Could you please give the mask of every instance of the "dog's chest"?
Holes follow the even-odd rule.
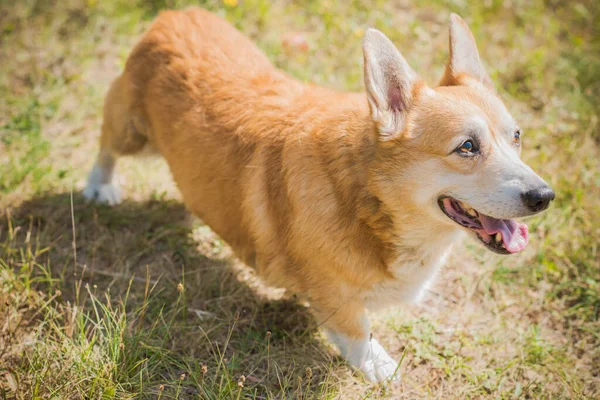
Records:
[[[396,305],[402,303],[412,303],[420,300],[434,279],[439,269],[445,262],[451,249],[454,240],[445,240],[428,247],[423,248],[415,255],[408,257],[401,256],[389,267],[395,278],[376,283],[370,290],[363,292],[365,306],[370,310],[376,310]]]

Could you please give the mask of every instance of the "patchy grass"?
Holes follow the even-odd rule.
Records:
[[[205,226],[188,218],[163,162],[154,159],[124,160],[120,166],[127,200],[118,208],[89,207],[77,193],[95,154],[103,95],[112,79],[117,76],[133,43],[160,9],[184,7],[193,1],[163,0],[141,1],[0,1],[0,395],[4,398],[200,398],[204,399],[325,398],[596,398],[600,396],[600,258],[597,239],[600,235],[600,129],[598,121],[600,90],[600,11],[593,1],[486,1],[468,5],[460,1],[436,0],[426,6],[376,0],[347,2],[201,1],[201,5],[221,14],[256,41],[276,64],[299,78],[338,88],[362,90],[361,36],[366,26],[376,26],[390,36],[416,70],[432,83],[440,76],[447,53],[447,24],[449,12],[459,12],[470,23],[493,79],[526,133],[524,158],[556,188],[557,200],[546,214],[529,220],[533,238],[527,251],[511,258],[492,255],[470,241],[456,251],[425,303],[374,316],[375,333],[401,363],[403,380],[388,387],[369,386],[351,372],[326,343],[305,306],[261,284],[252,271],[237,262],[226,245]],[[302,32],[308,43],[307,51],[288,50],[282,38],[291,32]]]

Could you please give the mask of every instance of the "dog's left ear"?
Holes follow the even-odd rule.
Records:
[[[412,91],[414,86],[419,80],[418,76],[411,68],[391,41],[380,31],[371,28],[366,31],[363,41],[364,65],[364,80],[372,117],[377,126],[381,140],[389,140],[394,138],[404,131],[406,123],[406,116],[413,104]]]
[[[449,49],[450,53],[449,58],[444,75],[440,82],[440,86],[454,86],[464,84],[462,77],[466,74],[468,77],[473,78],[491,88],[493,88],[493,84],[482,63],[480,58],[475,40],[468,26],[461,17],[453,13],[450,18],[449,41]]]

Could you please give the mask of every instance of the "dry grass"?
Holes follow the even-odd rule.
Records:
[[[257,398],[410,398],[596,398],[600,396],[600,297],[598,240],[600,233],[600,135],[597,110],[600,91],[599,12],[593,2],[491,1],[473,5],[441,0],[417,8],[404,1],[366,1],[343,5],[334,1],[272,2],[264,0],[201,2],[206,7],[222,14],[257,42],[276,64],[298,77],[334,87],[358,90],[362,88],[360,38],[366,26],[376,26],[391,36],[417,71],[432,83],[441,73],[447,50],[446,27],[449,11],[459,12],[470,22],[493,78],[526,132],[524,157],[558,190],[555,206],[542,217],[531,219],[532,243],[525,253],[509,258],[492,255],[470,241],[456,251],[425,303],[374,316],[375,335],[402,363],[403,380],[388,387],[369,386],[351,371],[327,344],[305,306],[261,285],[253,273],[233,258],[229,249],[206,227],[186,215],[163,162],[155,159],[126,160],[119,166],[127,199],[116,208],[87,206],[77,193],[95,154],[103,93],[118,73],[132,44],[160,8],[185,6],[189,1],[27,1],[0,2],[0,398]],[[281,40],[286,33],[300,31],[308,39],[309,51],[287,51]]]

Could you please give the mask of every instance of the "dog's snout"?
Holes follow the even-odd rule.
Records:
[[[539,212],[545,210],[548,206],[551,201],[555,198],[555,193],[550,187],[546,186],[542,186],[542,187],[534,189],[529,190],[521,194],[522,199],[524,203],[528,209],[534,212]]]

